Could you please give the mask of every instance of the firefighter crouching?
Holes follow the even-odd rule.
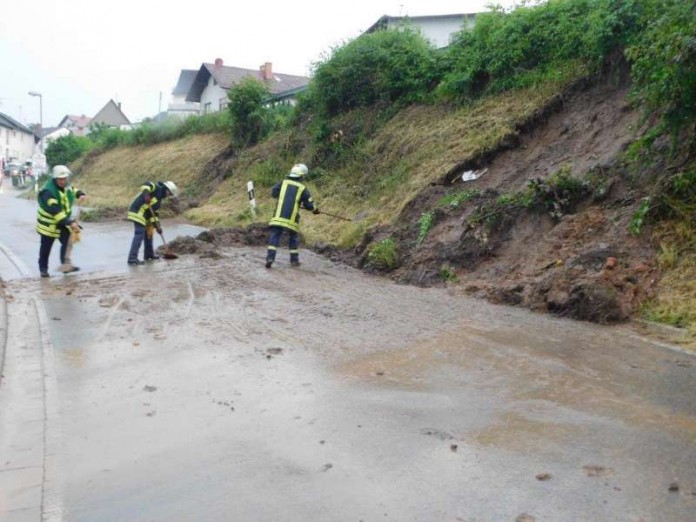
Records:
[[[154,253],[153,244],[154,229],[162,233],[160,221],[157,213],[163,200],[167,197],[178,197],[178,189],[175,183],[171,181],[148,181],[143,184],[139,193],[132,202],[129,208],[127,218],[134,223],[134,233],[127,261],[129,265],[143,265],[144,261],[138,258],[140,247],[144,242],[144,259],[147,261],[159,259],[159,255]]]

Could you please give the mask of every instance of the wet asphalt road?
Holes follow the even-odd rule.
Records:
[[[84,240],[72,255],[80,273],[40,280],[35,266],[39,240],[33,229],[34,205],[0,193],[0,218],[6,225],[0,240],[0,277],[7,282],[0,341],[5,337],[3,377],[0,393],[0,520],[131,521],[644,521],[696,521],[696,358],[644,338],[629,327],[609,327],[566,321],[464,298],[457,291],[399,286],[338,265],[303,250],[303,267],[291,270],[282,251],[276,269],[263,269],[263,248],[228,248],[218,260],[188,255],[131,269],[124,262],[132,230],[128,222],[85,224]],[[187,224],[164,223],[168,239],[200,230]]]

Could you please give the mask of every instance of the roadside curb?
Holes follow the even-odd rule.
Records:
[[[38,324],[43,360],[45,415],[44,438],[44,473],[42,507],[42,522],[61,522],[63,510],[62,501],[62,483],[60,479],[59,467],[56,461],[60,444],[61,433],[58,422],[58,389],[54,358],[55,351],[51,339],[48,319],[42,302],[35,297],[32,301],[35,308]]]
[[[0,451],[4,455],[0,467],[0,519],[9,521],[61,522],[63,516],[61,475],[57,463],[61,434],[58,412],[58,389],[50,330],[45,308],[39,297],[33,296],[26,300],[7,300],[6,283],[0,279],[0,388],[0,402],[2,406],[0,432]]]
[[[688,332],[684,329],[664,324],[654,322],[643,319],[633,318],[629,322],[634,328],[644,330],[645,334],[650,335],[651,342],[658,344],[671,350],[689,355],[696,356],[696,351],[682,347],[677,343],[681,340],[687,341]],[[657,339],[652,336],[657,335],[667,337],[667,339]]]

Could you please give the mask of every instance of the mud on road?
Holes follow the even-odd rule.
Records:
[[[401,286],[303,251],[301,268],[291,268],[282,250],[272,270],[263,268],[263,247],[215,247],[215,255],[184,254],[176,261],[161,261],[123,273],[17,280],[7,283],[9,314],[16,317],[37,298],[43,302],[51,335],[58,406],[54,425],[61,439],[58,471],[63,520],[223,520],[516,520],[688,520],[696,508],[696,430],[693,358],[649,342],[629,327],[606,327],[568,321],[470,299],[448,289]]]

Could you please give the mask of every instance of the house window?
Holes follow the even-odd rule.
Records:
[[[224,97],[226,98],[220,98],[219,101],[219,110],[221,111],[225,110],[227,106],[229,101],[228,98]]]
[[[203,114],[209,114],[211,111],[212,106],[211,102],[208,102],[204,104],[204,109]]]

